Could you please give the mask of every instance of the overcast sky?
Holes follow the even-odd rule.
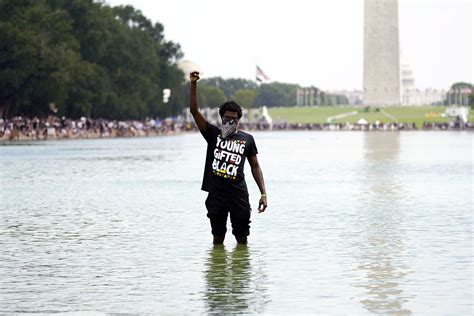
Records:
[[[255,79],[255,64],[259,65],[272,80],[303,85],[312,85],[325,89],[362,89],[363,41],[363,0],[245,0],[233,1],[211,0],[105,0],[110,6],[129,4],[142,11],[144,15],[153,21],[163,23],[165,30],[165,38],[181,45],[185,59],[192,61],[200,66],[205,77],[220,76],[226,78],[238,78]],[[400,42],[401,53],[414,71],[415,85],[419,88],[447,89],[455,80],[472,82],[473,66],[473,5],[471,0],[399,0]]]

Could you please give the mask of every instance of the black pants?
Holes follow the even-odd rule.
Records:
[[[208,211],[207,215],[210,220],[213,235],[218,236],[224,236],[227,230],[226,226],[228,213],[230,213],[230,217],[232,226],[232,234],[237,237],[249,236],[251,207],[249,201],[248,195],[237,196],[233,195],[221,195],[209,193],[205,203]]]

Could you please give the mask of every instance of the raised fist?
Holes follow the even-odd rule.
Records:
[[[199,80],[200,79],[199,74],[199,72],[195,71],[194,71],[190,73],[189,77],[191,82],[195,82]]]

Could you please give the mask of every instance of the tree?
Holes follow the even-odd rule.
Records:
[[[255,106],[259,106],[266,105],[271,107],[276,106],[294,106],[296,103],[296,92],[299,85],[293,84],[289,84],[283,83],[276,82],[268,84],[263,84],[259,87],[254,103]]]
[[[249,80],[237,78],[224,79],[220,77],[213,77],[211,78],[203,79],[201,84],[204,84],[220,88],[228,99],[229,99],[234,95],[236,91],[243,89],[253,89],[253,90],[257,89],[257,84],[254,82]]]
[[[198,91],[198,101],[200,106],[203,107],[216,107],[220,105],[225,102],[227,98],[226,97],[221,89],[216,87],[210,86],[205,84],[203,85],[201,84]]]
[[[5,0],[0,2],[0,41],[2,46],[0,57],[0,110],[3,115],[15,114],[28,115],[44,115],[48,114],[50,103],[62,105],[67,97],[68,91],[67,87],[71,81],[71,67],[79,61],[80,57],[77,52],[78,44],[72,33],[71,20],[64,11],[50,8],[45,1],[20,1],[10,2]]]
[[[233,95],[231,99],[237,103],[238,104],[245,108],[249,108],[253,105],[257,92],[256,90],[252,89],[238,89]]]
[[[176,113],[185,106],[180,92],[184,79],[175,62],[183,56],[179,45],[165,39],[161,23],[154,24],[139,11],[130,6],[110,7],[94,0],[22,0],[14,1],[0,0],[0,114],[12,115],[43,116],[48,114],[50,102],[56,104],[59,114],[74,117],[85,116],[111,118],[143,118],[147,116],[164,116]],[[174,90],[168,103],[163,103],[162,92],[164,88]]]

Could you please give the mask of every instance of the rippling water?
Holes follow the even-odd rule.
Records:
[[[242,313],[247,314],[378,314],[469,315],[473,313],[473,134],[458,132],[355,133],[351,132],[262,132],[254,134],[269,194],[269,208],[264,214],[253,213],[249,246],[238,246],[229,233],[224,246],[212,247],[204,203],[206,194],[200,190],[206,144],[198,133],[165,137],[95,140],[53,141],[0,146],[1,187],[0,200],[0,313],[49,313],[216,314]],[[259,194],[247,164],[247,178],[252,206],[256,210]]]

